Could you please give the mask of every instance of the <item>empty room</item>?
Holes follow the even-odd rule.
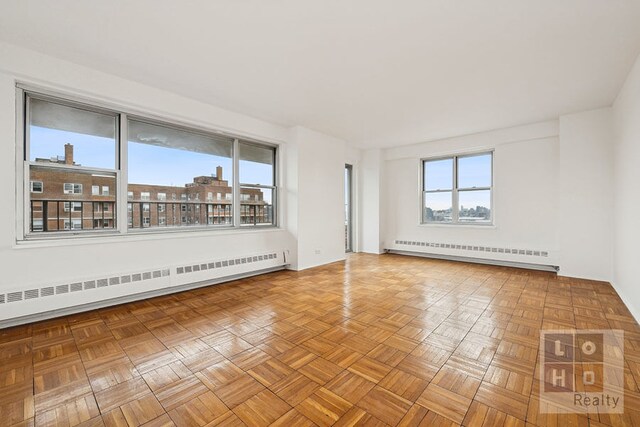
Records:
[[[325,0],[110,0],[0,0],[0,236],[0,426],[7,426],[570,426],[591,427],[640,426],[640,0]]]

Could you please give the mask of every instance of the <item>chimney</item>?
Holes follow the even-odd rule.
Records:
[[[68,165],[73,165],[74,163],[73,149],[73,145],[69,143],[68,143],[64,145],[65,153],[65,164]]]
[[[217,166],[216,171],[216,177],[218,181],[222,181],[223,169],[221,166]]]

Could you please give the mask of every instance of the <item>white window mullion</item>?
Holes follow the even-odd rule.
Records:
[[[235,228],[239,228],[241,224],[240,190],[239,175],[239,140],[236,138],[233,143],[233,150],[232,154],[233,158],[232,190],[233,198],[232,196],[233,210],[233,225]]]
[[[128,166],[127,149],[128,133],[127,118],[126,114],[120,114],[118,122],[119,126],[118,139],[116,146],[116,157],[119,167],[116,168],[116,193],[117,219],[117,229],[119,233],[126,234],[128,230],[128,226],[129,222],[128,217]]]

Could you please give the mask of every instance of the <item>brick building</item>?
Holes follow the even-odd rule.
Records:
[[[30,184],[31,195],[30,208],[30,228],[33,232],[93,229],[114,229],[117,225],[117,188],[115,174],[100,174],[79,169],[70,170],[67,166],[80,166],[73,161],[73,145],[65,144],[65,156],[46,159],[37,158],[31,169]],[[167,227],[209,225],[231,225],[233,220],[232,187],[223,178],[223,169],[218,165],[215,175],[194,177],[193,182],[180,186],[168,186],[130,183],[128,187],[127,200],[128,213],[127,223],[129,228]],[[272,223],[272,210],[270,204],[265,201],[261,189],[241,188],[241,224]]]

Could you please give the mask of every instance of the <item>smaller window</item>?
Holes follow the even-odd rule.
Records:
[[[64,183],[63,186],[63,193],[66,194],[82,194],[83,185],[78,183]]]
[[[127,196],[129,200],[132,200],[134,197],[134,193],[132,191],[128,191]]]
[[[64,230],[77,230],[82,229],[82,220],[80,219],[74,219],[68,220],[70,219],[65,219],[64,222]]]
[[[141,192],[140,195],[141,200],[150,200],[150,192]]]
[[[158,204],[158,212],[165,212],[165,204]]]
[[[108,202],[104,202],[103,205],[103,209],[105,212],[109,211],[110,204]]]
[[[162,201],[166,200],[167,196],[166,197],[166,193],[159,193],[161,192],[157,193],[157,200],[162,200]]]
[[[30,184],[30,189],[32,193],[42,193],[43,191],[43,182],[41,181],[31,181]]]
[[[181,194],[181,200],[187,200],[187,194]]]
[[[452,156],[447,158],[427,159],[422,162],[423,171],[422,192],[422,223],[476,224],[492,224],[492,174],[493,152],[486,153]]]
[[[43,220],[41,219],[33,219],[32,226],[32,231],[43,231]]]
[[[97,185],[93,185],[92,188],[92,195],[94,196],[98,196],[99,194],[99,186]]]
[[[150,207],[149,203],[144,203],[142,204],[143,208],[143,212],[148,212],[150,211]]]
[[[166,219],[163,217],[161,217],[158,219],[159,225],[165,225],[166,223]]]
[[[82,209],[82,203],[80,202],[64,202],[64,211],[68,213],[71,209],[73,212],[80,212]]]
[[[225,199],[229,201],[233,200],[232,199],[232,193],[226,193],[225,195]]]
[[[108,196],[110,191],[110,190],[109,186],[102,186],[102,195],[104,196]]]
[[[208,192],[207,195],[207,201],[212,201],[213,199],[213,194],[212,192]]]
[[[222,200],[222,196],[221,193],[217,193],[216,198],[218,200]]]

